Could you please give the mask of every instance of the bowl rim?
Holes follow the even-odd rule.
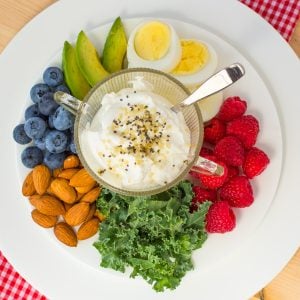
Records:
[[[127,196],[150,196],[161,193],[173,187],[185,178],[198,159],[198,155],[195,155],[192,160],[188,163],[181,173],[178,175],[171,181],[164,185],[152,188],[145,190],[132,190],[124,189],[114,186],[109,183],[105,181],[91,169],[88,163],[87,163],[81,150],[79,139],[78,129],[80,121],[82,114],[82,110],[79,110],[75,117],[74,132],[74,141],[76,146],[76,150],[82,164],[87,171],[101,186],[110,190],[117,193]],[[109,81],[116,77],[129,73],[140,72],[146,72],[162,76],[166,78],[178,86],[186,93],[187,97],[191,94],[188,88],[183,85],[179,80],[169,74],[155,69],[147,68],[141,67],[143,68],[130,68],[121,70],[110,75],[97,83],[87,94],[82,101],[83,104],[86,104],[95,91],[104,84]],[[196,111],[199,128],[199,136],[197,144],[195,148],[195,154],[199,153],[201,147],[203,143],[204,135],[204,125],[202,115],[199,107],[196,103],[192,105]],[[82,104],[81,107],[85,107]]]

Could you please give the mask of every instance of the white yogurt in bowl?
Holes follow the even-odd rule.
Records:
[[[142,187],[146,189],[157,186],[163,186],[175,179],[188,161],[191,144],[190,132],[182,113],[175,113],[169,108],[173,105],[165,98],[153,92],[151,84],[139,77],[130,82],[133,88],[125,88],[119,91],[106,94],[102,99],[100,108],[95,115],[90,125],[81,132],[80,141],[86,156],[92,156],[94,165],[90,166],[105,181],[118,188],[134,190]]]

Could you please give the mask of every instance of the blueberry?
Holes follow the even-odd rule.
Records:
[[[42,163],[43,161],[43,155],[42,151],[38,148],[33,146],[30,146],[23,150],[21,157],[22,162],[24,165],[25,166],[29,168],[33,168],[37,165]]]
[[[60,91],[70,94],[70,90],[69,89],[65,84],[62,84],[58,86],[54,89],[54,92]]]
[[[59,107],[58,107],[54,114],[53,120],[53,124],[56,129],[59,130],[65,130],[70,128],[73,126],[75,117],[74,116],[74,115],[67,110],[61,106]]]
[[[59,105],[56,103],[53,97],[53,93],[50,92],[43,95],[38,104],[38,106],[40,113],[46,116],[53,114]]]
[[[67,149],[68,145],[68,136],[63,132],[56,130],[51,130],[47,135],[45,139],[45,142],[46,148],[49,152],[54,153],[61,153],[65,151]]]
[[[63,74],[60,68],[56,67],[50,67],[46,69],[43,74],[43,79],[45,83],[51,87],[57,86],[63,83]]]
[[[74,138],[72,137],[69,147],[69,149],[72,153],[77,154],[76,146],[75,145]]]
[[[45,119],[45,116],[41,115],[38,108],[38,104],[34,104],[30,106],[25,110],[25,120],[27,120],[32,117],[40,117],[44,119]]]
[[[51,114],[50,116],[49,114],[48,120],[48,124],[49,128],[53,129],[54,127],[53,121],[54,115],[55,114]]]
[[[53,153],[46,151],[45,153],[44,160],[44,164],[48,166],[50,169],[54,169],[62,167],[64,160],[66,156],[65,152],[59,153]]]
[[[31,88],[30,93],[31,98],[34,103],[38,103],[42,96],[48,92],[50,92],[50,87],[47,85],[43,83],[38,83]]]
[[[28,144],[32,140],[26,133],[24,129],[24,124],[20,124],[16,126],[13,131],[13,137],[16,142],[23,145],[26,144]]]
[[[35,146],[42,150],[45,150],[46,148],[45,143],[45,139],[47,135],[51,130],[48,127],[42,137],[34,140],[34,142]]]
[[[42,118],[38,117],[33,117],[26,120],[24,127],[26,133],[29,137],[33,139],[37,139],[42,137],[47,127],[47,125],[45,121]]]

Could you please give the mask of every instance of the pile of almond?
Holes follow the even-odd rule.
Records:
[[[49,228],[54,227],[54,233],[58,240],[71,247],[77,246],[78,240],[83,240],[89,238],[97,233],[99,226],[99,222],[103,220],[103,216],[96,208],[96,201],[101,191],[100,187],[96,182],[81,165],[77,155],[70,155],[64,161],[63,168],[53,170],[52,174],[46,165],[38,165],[28,174],[24,181],[22,188],[23,195],[29,197],[29,201],[35,208],[31,214],[33,221],[44,228]]]

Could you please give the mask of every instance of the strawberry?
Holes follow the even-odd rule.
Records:
[[[234,119],[241,117],[245,112],[247,108],[247,103],[239,97],[228,97],[223,103],[221,107],[217,116],[219,119],[225,122],[231,121]]]
[[[204,141],[207,142],[214,144],[215,144],[221,139],[225,136],[226,127],[224,123],[218,119],[217,118],[213,118],[209,123],[209,124],[205,126],[204,131]]]
[[[221,199],[226,201],[232,206],[241,208],[250,206],[253,202],[254,200],[252,188],[250,183],[247,177],[245,176],[237,176],[232,178],[221,187],[220,192],[220,197]]]
[[[222,176],[207,174],[196,174],[196,176],[200,181],[200,182],[205,188],[210,189],[214,189],[218,188],[223,185],[227,178],[228,172],[228,171],[227,167],[225,163],[216,159],[216,157],[212,156],[206,156],[206,158],[215,162],[220,165],[224,168],[224,172]]]
[[[206,216],[206,228],[207,232],[212,233],[223,233],[231,231],[235,228],[236,223],[236,219],[233,211],[229,205],[226,201],[217,201],[211,205],[208,212]]]
[[[223,138],[216,144],[214,151],[215,156],[219,159],[225,162],[227,165],[232,166],[240,166],[243,164],[244,160],[244,149],[241,142],[240,141],[237,137],[233,136],[227,136]]]
[[[240,139],[240,140],[245,148],[248,149],[250,148],[255,144],[259,130],[259,124],[257,120],[254,116],[250,115],[245,115],[228,123],[226,129],[226,135],[231,135],[235,136]]]
[[[217,194],[215,190],[209,190],[202,188],[199,186],[193,186],[194,197],[192,200],[191,206],[191,210],[193,211],[197,210],[197,209],[199,205],[200,204],[206,201],[208,201],[215,202],[217,199]]]
[[[243,166],[243,170],[246,176],[251,179],[252,178],[262,173],[270,162],[269,158],[266,153],[259,149],[255,147],[254,147],[250,149],[246,155],[245,160]]]

